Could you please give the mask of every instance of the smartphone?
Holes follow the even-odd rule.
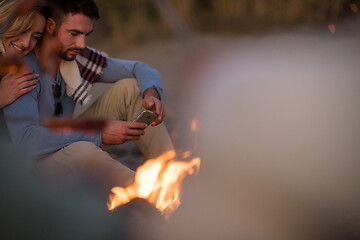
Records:
[[[134,122],[141,122],[145,123],[149,125],[158,117],[157,114],[156,114],[151,111],[147,110],[143,110],[133,121]]]

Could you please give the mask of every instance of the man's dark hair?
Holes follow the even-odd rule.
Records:
[[[48,6],[51,10],[51,16],[55,21],[58,25],[60,25],[64,16],[68,14],[76,14],[80,13],[93,19],[100,19],[98,7],[94,1],[95,0],[48,0]]]
[[[52,13],[51,9],[49,8],[48,7],[46,4],[40,4],[34,9],[37,9],[41,15],[45,17],[46,20],[48,18],[51,17],[51,13]]]

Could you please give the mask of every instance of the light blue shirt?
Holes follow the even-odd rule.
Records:
[[[45,74],[40,68],[36,54],[33,50],[24,58],[30,68],[39,74],[39,82],[34,90],[22,96],[10,105],[4,107],[4,115],[6,119],[6,123],[12,140],[19,148],[37,156],[43,156],[49,154],[75,142],[80,141],[89,141],[99,146],[101,145],[101,130],[92,133],[82,132],[75,132],[68,134],[56,134],[52,132],[47,128],[42,126],[42,122],[46,117],[54,115],[55,105],[55,101],[53,93],[53,87],[56,83],[61,85],[61,95],[60,100],[63,107],[63,116],[72,116],[75,108],[75,102],[65,93],[65,84],[60,73],[57,73],[56,79]],[[156,88],[161,97],[162,92],[161,79],[160,74],[154,69],[145,63],[137,61],[130,61],[108,58],[107,65],[103,70],[103,75],[99,78],[98,82],[114,83],[120,79],[129,78],[137,78],[140,90],[143,94],[146,89],[151,88]]]

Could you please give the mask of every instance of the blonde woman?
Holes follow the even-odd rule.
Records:
[[[23,15],[17,17],[13,15],[20,1],[15,0],[4,0],[0,2],[0,58],[4,57],[13,56],[20,58],[24,56],[34,48],[39,39],[42,35],[45,25],[45,17],[48,10],[42,7],[37,7]],[[10,104],[24,94],[33,90],[37,82],[37,75],[33,74],[33,70],[28,69],[15,73],[8,73],[4,75],[0,75],[0,143],[7,143],[11,141],[3,117],[2,108]]]
[[[36,7],[31,11],[24,15],[13,18],[13,15],[20,1],[12,0],[5,0],[0,2],[0,28],[3,32],[0,37],[0,56],[11,56],[22,57],[31,51],[35,46],[42,34],[45,26],[45,21],[46,9],[42,7]],[[9,73],[2,77],[0,81],[0,109],[16,100],[20,96],[34,89],[37,82],[37,75],[33,74],[33,70],[28,69],[23,71],[15,73]]]

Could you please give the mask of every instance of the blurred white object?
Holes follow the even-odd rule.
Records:
[[[187,121],[196,115],[199,120],[199,152],[203,162],[198,176],[192,178],[185,184],[182,205],[166,226],[165,239],[315,239],[355,239],[359,237],[360,195],[360,32],[357,18],[338,26],[334,35],[325,27],[315,31],[305,31],[244,38],[216,48],[192,73],[182,101],[183,114],[188,114]]]

